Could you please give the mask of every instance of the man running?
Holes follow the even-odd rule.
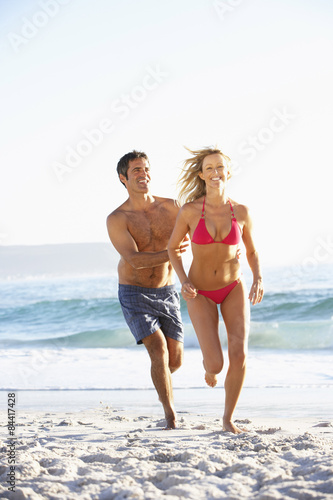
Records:
[[[183,357],[183,327],[181,319],[179,297],[174,285],[173,269],[170,263],[167,248],[168,242],[174,227],[179,208],[177,202],[171,199],[153,196],[150,191],[150,167],[147,155],[143,152],[133,151],[119,159],[117,167],[119,178],[128,191],[128,199],[107,217],[107,227],[110,239],[121,257],[118,267],[119,285],[118,295],[125,319],[138,344],[144,344],[151,358],[151,377],[164,410],[167,430],[176,428],[176,415],[174,406],[171,374],[181,366]],[[186,236],[178,251],[184,253],[188,245]]]

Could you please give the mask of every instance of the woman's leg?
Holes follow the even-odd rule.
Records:
[[[223,419],[223,425],[225,430],[237,433],[243,432],[232,422],[233,415],[244,381],[246,369],[247,346],[249,327],[250,313],[246,287],[242,279],[238,284],[229,294],[221,305],[221,311],[226,327],[228,339],[228,346],[229,366],[225,381],[225,407]]]
[[[197,336],[203,356],[203,362],[206,373],[205,378],[207,384],[212,387],[216,386],[217,380],[216,375],[221,372],[223,365],[223,355],[218,332],[219,322],[219,314],[216,304],[211,300],[199,294],[195,298],[187,301],[188,312]]]

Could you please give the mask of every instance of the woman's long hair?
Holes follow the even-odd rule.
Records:
[[[223,158],[227,163],[228,168],[230,173],[230,165],[231,161],[229,157],[224,154],[218,147],[208,147],[200,150],[190,150],[189,148],[185,148],[194,156],[184,161],[184,165],[181,172],[177,184],[180,188],[178,197],[180,204],[182,204],[193,201],[206,194],[206,186],[204,181],[199,177],[199,173],[202,172],[202,165],[205,157],[212,154],[221,154]],[[232,176],[229,172],[228,179]]]

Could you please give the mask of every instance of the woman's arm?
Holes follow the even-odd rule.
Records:
[[[196,297],[196,291],[194,287],[189,280],[185,272],[183,265],[181,254],[181,245],[186,236],[190,229],[188,224],[184,215],[184,207],[179,212],[176,221],[175,226],[169,241],[168,248],[168,252],[170,261],[175,271],[182,286],[182,294],[185,300]],[[184,297],[184,291],[186,295]]]
[[[253,236],[253,223],[250,215],[248,209],[244,207],[246,211],[244,219],[245,221],[243,229],[243,240],[246,250],[246,256],[251,270],[253,275],[253,282],[249,294],[249,298],[253,305],[257,304],[262,300],[264,292],[263,287],[263,280],[260,267],[259,256],[254,243]]]

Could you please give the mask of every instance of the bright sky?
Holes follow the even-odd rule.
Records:
[[[95,0],[19,0],[0,3],[1,107],[1,138],[0,159],[3,171],[0,193],[0,245],[108,241],[105,224],[106,215],[126,199],[126,192],[118,180],[115,169],[118,159],[133,148],[145,151],[151,160],[154,194],[177,197],[176,182],[182,162],[188,155],[183,145],[194,149],[217,143],[235,162],[235,174],[229,185],[229,196],[251,208],[255,224],[257,243],[263,263],[271,265],[295,262],[302,265],[333,260],[332,201],[332,92],[333,4],[328,0],[170,0]]]

